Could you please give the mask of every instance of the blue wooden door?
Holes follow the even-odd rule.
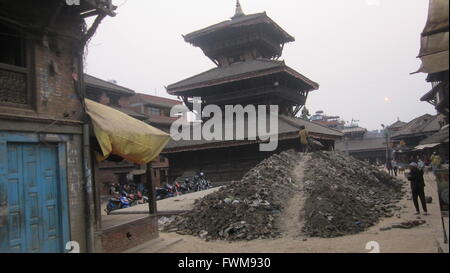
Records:
[[[6,154],[0,156],[6,156],[7,160],[3,168],[6,173],[0,181],[0,252],[48,252],[55,253],[64,251],[64,238],[69,230],[63,230],[63,226],[67,229],[63,222],[63,216],[68,213],[62,209],[68,206],[62,206],[61,189],[61,184],[59,172],[58,145],[49,145],[29,143],[6,143]]]

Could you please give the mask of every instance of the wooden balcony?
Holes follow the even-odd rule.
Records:
[[[26,68],[0,63],[0,105],[13,106],[27,105],[30,101],[29,74],[29,70]]]

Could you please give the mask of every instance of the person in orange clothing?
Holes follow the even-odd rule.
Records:
[[[308,152],[309,143],[308,139],[309,135],[309,133],[306,129],[305,126],[301,126],[300,129],[299,133],[300,143],[301,152],[306,153]]]

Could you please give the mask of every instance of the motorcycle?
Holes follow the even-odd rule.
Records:
[[[156,188],[156,199],[159,200],[160,200],[173,197],[181,194],[177,191],[176,187],[169,184],[165,184],[162,188]]]
[[[202,191],[202,183],[199,176],[197,175],[193,177],[193,189],[195,192]]]
[[[205,179],[201,179],[202,187],[203,190],[206,190],[212,188],[212,186],[209,181]]]
[[[182,193],[180,194],[185,194],[190,192],[189,179],[187,179],[182,183],[178,181],[175,184],[175,185],[177,192]]]
[[[165,184],[168,186],[169,190],[169,191],[173,196],[171,197],[182,195],[182,194],[179,190],[176,184],[174,185]]]
[[[105,213],[106,212],[108,216],[112,211],[125,208],[129,208],[133,202],[128,199],[126,194],[124,194],[119,198],[113,197],[109,199],[107,206],[105,209]]]
[[[200,172],[198,177],[199,185],[200,183],[200,188],[201,190],[205,190],[211,188],[212,188],[212,187],[211,183],[207,180],[205,174],[202,172]]]
[[[165,199],[171,197],[170,195],[171,195],[168,190],[164,187],[161,188],[157,187],[155,191],[156,199],[156,200],[160,200]]]

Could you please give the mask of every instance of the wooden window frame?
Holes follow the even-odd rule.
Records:
[[[36,110],[36,93],[35,70],[35,57],[34,44],[32,41],[32,36],[23,30],[16,27],[12,25],[2,22],[3,25],[16,31],[21,34],[22,40],[23,52],[25,64],[25,67],[8,64],[0,62],[0,70],[4,70],[8,72],[18,73],[25,74],[26,80],[26,90],[27,94],[26,97],[27,103],[25,104],[16,103],[8,102],[0,102],[0,107],[20,108],[25,109],[32,110]]]

